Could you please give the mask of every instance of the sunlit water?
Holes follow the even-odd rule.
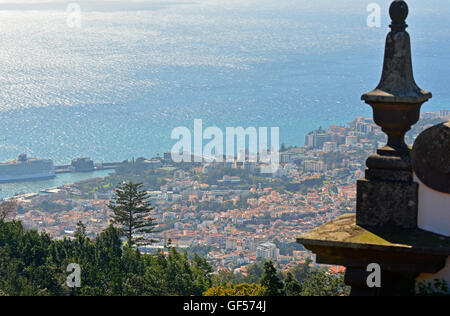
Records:
[[[275,1],[261,0],[219,1],[201,0],[186,2],[149,2],[108,4],[80,2],[82,10],[81,28],[68,28],[64,3],[39,5],[0,4],[0,101],[0,160],[9,160],[21,153],[52,159],[58,164],[64,164],[78,156],[89,156],[96,161],[117,161],[133,157],[150,156],[169,150],[175,141],[170,139],[171,130],[178,125],[192,128],[194,118],[203,119],[205,126],[280,126],[281,143],[302,145],[305,133],[321,125],[345,124],[356,116],[371,116],[370,108],[359,100],[361,94],[375,87],[380,76],[384,42],[389,21],[386,15],[388,1],[383,1],[382,28],[367,28],[366,2],[355,0],[332,1],[286,0]],[[448,55],[450,45],[449,6],[446,0],[410,1],[411,16],[408,20],[413,42],[413,54],[416,78],[422,88],[432,90],[435,98],[425,106],[424,111],[449,108],[450,59]]]

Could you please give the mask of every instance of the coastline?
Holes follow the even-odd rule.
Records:
[[[95,170],[91,172],[83,172],[57,173],[54,178],[45,180],[38,180],[17,182],[3,183],[0,184],[1,191],[0,192],[0,199],[10,198],[17,194],[37,194],[42,191],[70,184],[95,178],[107,176],[111,171],[111,169],[102,169],[100,170]]]

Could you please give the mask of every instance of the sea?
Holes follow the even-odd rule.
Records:
[[[360,100],[360,95],[375,88],[381,75],[385,36],[389,30],[388,1],[334,0],[228,0],[120,1],[2,0],[0,6],[0,161],[14,160],[20,153],[51,159],[57,164],[68,164],[74,157],[89,156],[96,162],[120,161],[144,156],[151,157],[170,150],[177,140],[170,139],[174,127],[183,126],[193,130],[194,119],[202,119],[204,127],[280,127],[280,142],[289,145],[303,145],[306,133],[321,126],[344,125],[358,116],[371,117],[371,108]],[[408,21],[412,44],[416,81],[422,88],[433,92],[433,99],[424,106],[423,111],[437,111],[450,108],[450,3],[446,0],[409,0],[410,14]],[[368,27],[367,20],[371,3],[380,7],[380,26]],[[79,25],[73,24],[73,3],[77,9]]]

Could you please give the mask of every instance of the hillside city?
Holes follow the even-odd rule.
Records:
[[[326,129],[320,128],[307,134],[303,147],[287,147],[283,145],[280,151],[281,166],[274,175],[261,174],[259,163],[242,162],[226,163],[174,163],[169,154],[149,159],[141,158],[123,163],[108,177],[91,179],[35,193],[14,196],[20,205],[15,217],[27,227],[46,232],[55,238],[73,237],[78,220],[85,224],[88,235],[93,238],[109,225],[111,212],[107,206],[117,185],[126,180],[143,183],[152,201],[153,217],[158,224],[154,238],[159,241],[140,250],[144,252],[153,252],[164,247],[169,242],[178,248],[198,253],[207,259],[217,271],[224,270],[245,275],[247,265],[261,259],[272,259],[280,269],[286,270],[310,258],[311,254],[294,241],[298,236],[342,214],[355,212],[356,180],[364,177],[365,161],[369,155],[385,143],[385,137],[380,128],[370,119],[358,117],[346,126],[331,125]],[[446,110],[438,113],[423,113],[420,122],[407,134],[407,140],[410,145],[419,133],[437,123],[450,119],[450,111]]]

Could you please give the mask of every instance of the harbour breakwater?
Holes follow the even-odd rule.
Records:
[[[107,162],[103,163],[95,163],[92,168],[87,168],[80,170],[73,166],[73,164],[67,165],[63,165],[55,166],[55,174],[69,173],[76,172],[90,172],[104,170],[108,170],[115,169],[120,165],[124,163],[122,162]]]

